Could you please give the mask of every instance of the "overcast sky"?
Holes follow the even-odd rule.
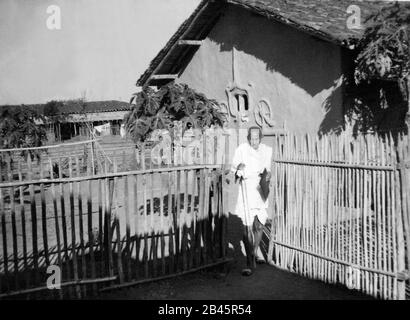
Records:
[[[194,10],[201,0],[37,0],[33,1],[23,0],[0,0],[0,104],[43,103],[53,99],[65,99],[78,98],[85,94],[86,100],[119,100],[128,101],[132,93],[136,91],[135,83],[140,74],[144,72],[151,60],[165,44],[180,25]],[[51,5],[58,5],[61,10],[61,30],[48,30],[46,22],[51,15],[46,9]]]

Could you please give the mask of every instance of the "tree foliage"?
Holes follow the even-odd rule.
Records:
[[[365,82],[369,82],[373,79],[396,80],[400,82],[404,93],[407,91],[403,86],[410,71],[410,48],[409,44],[410,40],[410,4],[396,2],[394,5],[385,7],[366,21],[366,29],[363,37],[358,45],[359,53],[356,60],[355,77],[356,83]]]
[[[130,112],[125,116],[124,121],[127,132],[135,142],[144,142],[151,134],[156,129],[170,129],[173,125],[173,121],[181,121],[184,130],[190,127],[204,129],[212,125],[222,125],[225,120],[225,115],[219,109],[216,101],[205,97],[205,95],[198,93],[184,84],[178,84],[172,83],[161,87],[158,91],[148,87],[144,87],[142,91],[133,95],[130,102],[133,106]]]
[[[409,102],[410,74],[410,3],[395,3],[385,6],[377,13],[369,17],[365,23],[366,28],[362,38],[357,44],[354,76],[348,77],[346,94],[352,99],[353,103],[346,107],[349,120],[354,120],[354,130],[360,132],[369,130],[373,131],[394,132],[407,131],[406,120]]]
[[[63,122],[66,118],[60,111],[64,104],[64,102],[63,101],[55,100],[51,100],[44,105],[44,108],[43,115],[48,118],[49,122],[54,123],[58,123]]]
[[[44,117],[31,107],[21,105],[23,106],[3,106],[0,111],[0,146],[5,149],[12,148],[17,148],[38,147],[43,145],[47,138],[45,128],[41,124],[45,121]]]

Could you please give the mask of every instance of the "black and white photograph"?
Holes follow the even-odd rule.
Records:
[[[156,301],[150,307],[155,319],[203,317],[213,319],[252,317],[259,313],[257,302],[279,300],[410,300],[410,1],[325,0],[0,0],[0,304],[12,300],[110,300]]]

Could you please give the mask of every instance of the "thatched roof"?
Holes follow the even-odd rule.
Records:
[[[114,100],[104,101],[91,101],[82,103],[76,100],[68,100],[58,104],[57,110],[54,110],[56,116],[57,115],[80,114],[110,112],[123,111],[127,111],[131,109],[131,104],[121,101]],[[25,106],[32,108],[36,110],[41,114],[45,114],[45,110],[46,104],[31,104]],[[12,108],[15,106],[4,105],[0,107],[1,108]]]
[[[154,74],[174,74],[179,72],[184,61],[193,56],[197,48],[192,46],[185,46],[177,45],[178,40],[204,40],[220,16],[228,6],[236,6],[244,8],[274,21],[278,21],[311,35],[339,45],[348,47],[356,42],[363,35],[364,29],[347,29],[346,22],[348,17],[347,8],[353,4],[360,6],[362,23],[372,14],[377,12],[380,8],[392,4],[380,1],[342,0],[203,0],[192,14],[180,27],[164,47],[152,61],[147,69],[137,81],[137,86],[165,84],[168,80],[160,79],[149,79]]]
[[[72,114],[91,113],[110,112],[123,111],[127,111],[131,109],[131,105],[126,102],[114,100],[102,101],[87,101],[82,104],[75,100],[73,101],[64,101],[62,106],[58,109],[60,114]],[[44,108],[44,105],[36,105],[41,108]]]

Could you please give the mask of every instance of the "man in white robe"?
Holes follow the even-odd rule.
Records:
[[[268,173],[267,180],[269,181],[270,177],[272,154],[273,149],[260,142],[263,136],[260,127],[252,127],[248,129],[248,142],[239,145],[235,151],[231,169],[240,183],[239,192],[235,209],[235,214],[241,219],[244,226],[244,241],[247,258],[247,268],[242,270],[242,274],[247,276],[252,274],[255,267],[257,253],[262,236],[264,226],[268,218],[267,210],[268,206],[268,200],[261,195],[260,182],[262,172],[266,169]]]

